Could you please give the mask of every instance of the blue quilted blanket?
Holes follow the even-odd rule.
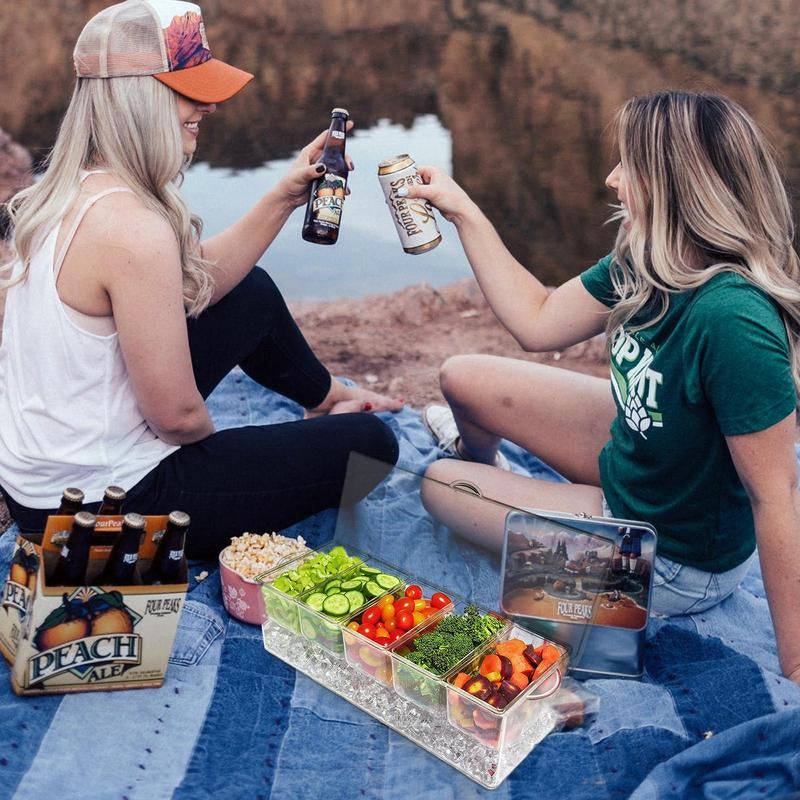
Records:
[[[209,579],[192,583],[165,683],[159,690],[16,698],[8,681],[0,681],[0,798],[78,800],[201,798],[305,798],[399,800],[466,800],[490,793],[265,652],[258,629],[230,619],[223,610],[218,573],[209,564],[193,564],[192,574],[211,568]],[[516,800],[560,797],[592,800],[670,798],[786,798],[800,792],[800,688],[781,677],[762,580],[757,564],[740,589],[720,606],[699,616],[650,621],[643,681],[591,680],[586,686],[600,698],[599,714],[589,727],[550,735],[491,796]],[[383,487],[385,517],[368,546],[372,552],[402,551],[410,568],[433,562],[465,593],[496,606],[497,568],[482,552],[413,524],[423,516],[419,500],[397,474]],[[298,417],[299,408],[233,372],[208,401],[219,427],[280,421]],[[407,410],[386,418],[401,442],[401,466],[419,473],[437,454],[415,411]],[[327,511],[295,527],[315,547],[333,536],[336,515]],[[516,470],[557,480],[557,476],[531,455],[509,445],[504,448]],[[0,537],[0,570],[6,575],[14,534],[13,529]]]

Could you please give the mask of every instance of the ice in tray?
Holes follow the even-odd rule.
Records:
[[[493,612],[487,611],[475,605],[457,601],[452,611],[440,617],[430,619],[417,634],[407,640],[400,640],[390,647],[393,660],[393,682],[396,692],[406,699],[431,712],[443,714],[446,703],[446,685],[443,678],[450,670],[470,657],[476,649],[498,637],[511,625],[510,621]]]
[[[331,543],[321,548],[302,555],[295,559],[259,576],[266,614],[268,618],[297,635],[301,635],[298,598],[302,595],[308,593],[321,583],[325,582],[363,562],[366,555],[352,548],[348,550],[338,545]]]
[[[567,653],[563,647],[523,628],[515,625],[501,633],[500,637],[482,647],[468,659],[449,672],[446,678],[447,688],[447,711],[449,722],[489,748],[502,749],[512,746],[533,723],[537,715],[549,712],[549,706],[542,701],[557,690],[567,666]]]
[[[368,556],[365,561],[321,584],[298,598],[297,607],[300,630],[302,635],[334,654],[341,656],[344,652],[342,629],[344,622],[350,617],[362,611],[369,604],[375,602],[389,592],[405,584],[409,576],[396,568]]]
[[[392,659],[388,646],[398,641],[411,639],[422,628],[429,619],[440,617],[453,609],[453,603],[449,595],[428,584],[413,578],[409,584],[400,586],[364,609],[350,616],[342,630],[346,658],[351,667],[361,671],[387,686],[392,687]]]

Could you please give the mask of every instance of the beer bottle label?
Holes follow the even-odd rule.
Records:
[[[122,560],[124,564],[135,564],[138,560],[138,552],[128,554],[124,554]]]
[[[62,547],[61,554],[61,558],[65,559],[69,558],[70,551],[68,546],[66,544]]]
[[[171,550],[169,552],[168,559],[172,561],[180,561],[183,555],[183,550]]]
[[[311,210],[312,218],[324,226],[339,228],[345,193],[345,179],[332,173],[328,173],[315,184]]]

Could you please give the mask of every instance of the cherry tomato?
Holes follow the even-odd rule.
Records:
[[[395,602],[395,598],[392,594],[387,594],[382,597],[378,602],[378,606],[382,608],[387,605],[391,605]]]
[[[362,620],[362,624],[375,625],[381,618],[382,609],[376,605],[369,608],[363,613]]]
[[[380,641],[385,644],[391,636],[390,632],[383,627],[379,627],[376,631],[375,638],[376,641]]]
[[[422,589],[417,585],[409,585],[405,591],[405,596],[411,598],[415,600],[422,597]]]
[[[410,611],[404,611],[397,614],[395,621],[398,629],[402,629],[404,631],[411,629],[415,625],[413,615]]]
[[[396,601],[394,605],[396,612],[405,611],[413,611],[414,607],[414,599],[408,597],[404,597],[397,601]]]
[[[376,630],[375,626],[370,624],[361,624],[358,628],[358,632],[367,638],[371,639],[375,639]]]
[[[427,607],[427,602],[423,599],[416,599],[414,603],[414,611],[419,612],[423,611]]]
[[[348,622],[347,628],[354,631],[358,631],[359,627],[360,627],[358,623],[354,621],[353,621],[349,623]]]
[[[438,609],[431,607],[429,607],[424,609],[420,612],[423,616],[426,619],[436,612]]]
[[[436,609],[442,608],[448,605],[451,601],[449,597],[442,593],[438,592],[433,594],[430,602],[432,607]]]
[[[381,618],[384,623],[395,618],[396,612],[394,605],[390,604],[385,604],[381,609]]]
[[[384,622],[384,628],[391,633],[395,631],[397,627],[397,625],[394,617]]]
[[[390,644],[396,641],[403,635],[404,631],[399,630],[395,630],[390,634],[390,638],[388,643]]]
[[[412,615],[415,626],[421,623],[425,620],[425,616],[419,611],[415,611]]]

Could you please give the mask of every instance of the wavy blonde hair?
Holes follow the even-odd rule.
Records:
[[[0,288],[6,288],[25,279],[32,255],[76,200],[79,193],[79,170],[101,166],[115,174],[130,187],[146,206],[166,219],[174,232],[180,248],[184,306],[188,316],[198,316],[208,305],[214,292],[213,263],[203,258],[199,244],[202,227],[200,217],[190,214],[179,192],[185,166],[189,163],[182,150],[176,93],[150,76],[103,78],[79,78],[53,148],[46,161],[46,170],[40,181],[16,194],[7,204],[12,230],[13,262],[16,266],[12,278],[0,282]]]
[[[788,335],[794,382],[800,392],[800,261],[793,247],[794,227],[789,200],[771,147],[749,114],[728,98],[710,94],[667,91],[630,99],[616,114],[614,125],[633,210],[629,226],[621,225],[615,243],[615,268],[611,270],[612,281],[621,301],[612,309],[607,325],[609,343],[621,327],[645,308],[652,314],[644,324],[630,326],[633,330],[649,326],[661,319],[668,309],[670,293],[697,288],[722,271],[733,271],[764,291],[778,304]]]

